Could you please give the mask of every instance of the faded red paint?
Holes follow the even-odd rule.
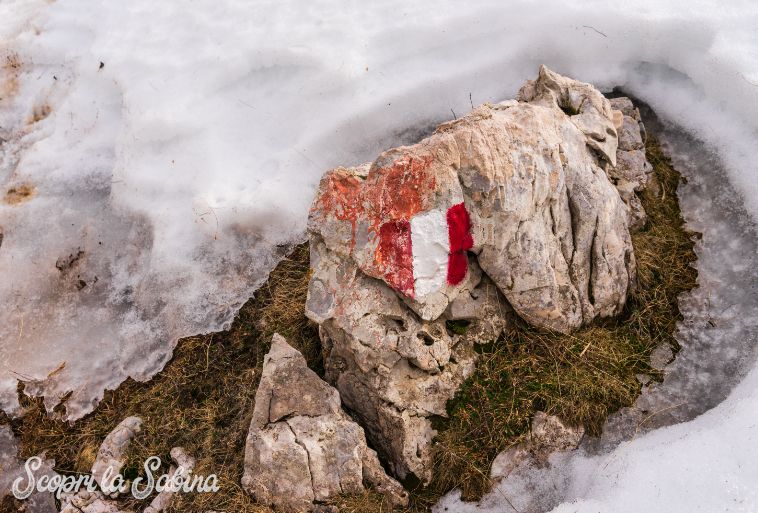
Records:
[[[414,297],[414,287],[412,245],[410,224],[408,220],[392,221],[382,224],[379,230],[379,242],[376,253],[376,261],[379,267],[384,270],[383,279],[396,290],[410,297]]]
[[[369,180],[374,179],[367,189],[370,193],[369,202],[372,206],[376,216],[370,226],[370,231],[379,228],[380,241],[375,254],[375,262],[382,277],[391,287],[409,297],[414,297],[413,262],[409,219],[426,208],[433,197],[436,181],[432,173],[428,172],[433,160],[432,155],[421,158],[405,156],[393,162],[391,167],[376,169],[370,173]],[[391,238],[388,233],[398,234],[393,238],[396,247],[390,247]]]
[[[371,231],[377,232],[382,223],[392,220],[406,220],[428,207],[437,183],[433,174],[428,170],[434,160],[432,156],[414,157],[406,155],[398,159],[389,167],[372,169],[364,181],[346,172],[342,167],[328,172],[319,188],[321,192],[311,212],[320,212],[322,217],[333,216],[341,220],[356,221],[360,218],[367,220]]]
[[[473,247],[473,239],[471,235],[471,224],[469,215],[463,202],[455,205],[448,210],[446,215],[447,219],[450,253],[448,260],[447,279],[448,284],[452,285],[456,285],[462,282],[466,275],[467,271],[468,263],[466,251]]]
[[[339,220],[350,222],[352,227],[351,251],[355,243],[357,219],[363,214],[362,187],[363,182],[355,176],[344,174],[344,169],[338,168],[326,174],[320,188],[321,193],[311,210],[311,214],[318,214],[322,219],[332,216]]]
[[[350,222],[352,227],[350,250],[354,250],[358,221],[367,223],[369,239],[379,237],[372,265],[364,270],[370,275],[382,278],[396,290],[413,298],[413,276],[409,221],[412,216],[431,207],[436,186],[435,175],[430,169],[435,157],[430,155],[419,157],[403,155],[387,167],[372,169],[364,180],[352,175],[339,168],[328,173],[320,187],[321,193],[311,213],[323,218],[332,216],[340,220]],[[399,244],[396,249],[391,243]]]
[[[415,157],[405,156],[395,161],[390,167],[374,170],[368,178],[376,177],[370,188],[372,192],[369,199],[373,204],[378,216],[378,220],[408,220],[414,215],[430,207],[429,203],[433,199],[436,182],[434,175],[428,171],[433,161],[433,156]]]

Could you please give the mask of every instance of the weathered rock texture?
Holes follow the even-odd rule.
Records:
[[[496,339],[508,321],[511,309],[526,321],[538,327],[566,333],[596,319],[621,312],[636,275],[629,227],[645,218],[633,193],[645,184],[646,164],[642,150],[638,114],[622,100],[616,100],[619,111],[593,86],[563,77],[542,67],[537,80],[526,83],[515,100],[480,106],[463,118],[440,125],[432,136],[412,146],[387,150],[372,163],[329,171],[323,178],[310,213],[309,228],[313,271],[305,313],[319,324],[325,352],[326,378],[338,388],[345,404],[363,424],[371,441],[399,478],[412,474],[426,482],[431,476],[432,416],[444,416],[446,403],[475,368],[474,343]],[[465,330],[461,320],[472,323]]]
[[[537,411],[532,421],[530,436],[526,441],[499,454],[493,462],[491,472],[491,479],[498,480],[507,477],[517,466],[526,461],[538,466],[544,466],[549,464],[549,456],[555,452],[569,451],[577,448],[584,435],[584,428],[572,426],[563,423],[558,417],[545,414]]]
[[[344,493],[360,493],[366,483],[387,496],[391,504],[407,504],[407,495],[400,484],[386,474],[380,465],[376,452],[367,447],[363,430],[342,411],[339,393],[308,368],[303,356],[278,335],[274,335],[270,352],[265,357],[261,380],[256,395],[254,412],[246,444],[243,488],[261,503],[295,511],[314,510],[319,503]]]
[[[92,469],[92,474],[101,489],[106,490],[110,489],[116,476],[120,473],[122,468],[126,461],[126,452],[133,438],[140,432],[142,422],[140,418],[132,416],[126,418],[110,433],[106,437],[99,449],[94,463]],[[109,480],[104,479],[106,472],[110,468]]]
[[[617,163],[616,167],[607,169],[609,176],[619,192],[620,196],[629,208],[630,224],[631,228],[638,228],[645,224],[646,214],[636,193],[644,189],[650,182],[652,175],[652,167],[646,158],[644,146],[646,135],[639,111],[632,103],[628,97],[610,99],[611,107],[623,113],[623,121],[618,130],[618,140]]]
[[[426,321],[412,313],[408,305],[384,282],[367,276],[348,260],[342,260],[321,241],[311,246],[314,271],[307,308],[310,317],[321,323],[320,332],[325,356],[326,378],[339,389],[344,403],[358,418],[375,446],[387,460],[395,475],[403,479],[410,473],[427,481],[431,476],[431,440],[436,435],[429,417],[446,415],[446,404],[474,369],[475,357],[473,343],[494,340],[503,329],[510,309],[495,285],[481,271],[472,257],[465,281],[459,287],[461,293],[451,301],[443,315],[433,321]],[[330,287],[327,300],[320,296],[325,287]],[[323,300],[333,305],[325,310]],[[463,324],[483,319],[467,327]]]

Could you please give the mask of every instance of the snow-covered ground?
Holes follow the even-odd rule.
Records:
[[[651,104],[660,115],[691,131],[720,157],[750,216],[758,218],[758,166],[754,157],[758,130],[758,10],[754,2],[643,1],[613,5],[594,1],[383,2],[198,0],[190,2],[166,1],[0,0],[0,277],[0,408],[17,414],[17,381],[24,381],[27,392],[45,396],[50,409],[71,390],[66,413],[72,420],[91,410],[106,388],[114,388],[127,377],[146,380],[164,366],[178,337],[223,328],[275,264],[286,245],[301,238],[312,193],[322,172],[338,164],[353,165],[372,158],[381,149],[417,138],[420,128],[465,112],[473,105],[512,97],[522,81],[535,76],[539,63],[605,88],[620,86]],[[671,484],[635,490],[653,501],[648,510],[726,510],[722,479],[742,466],[741,483],[758,482],[755,463],[727,457],[747,445],[758,398],[752,373],[727,402],[692,422],[646,435],[618,449],[626,452],[611,464],[578,461],[570,468],[582,475],[594,464],[597,486],[578,486],[571,497],[596,501],[594,509],[619,510],[624,491],[612,492],[617,485],[646,486],[636,467],[667,471],[652,455],[664,447],[666,463],[684,475],[690,462],[697,492],[714,494],[715,508]],[[748,489],[732,488],[746,510],[758,508]],[[723,428],[722,448],[704,449]]]

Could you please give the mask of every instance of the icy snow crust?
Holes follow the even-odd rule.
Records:
[[[354,165],[373,158],[381,149],[418,139],[423,133],[407,127],[430,126],[483,102],[512,98],[523,80],[535,76],[539,63],[607,89],[619,85],[648,102],[662,116],[675,120],[718,151],[733,187],[745,200],[745,211],[754,218],[758,212],[758,187],[754,158],[758,112],[758,16],[751,2],[641,2],[616,8],[593,2],[507,2],[447,3],[386,1],[374,3],[201,0],[192,3],[138,0],[115,2],[4,0],[0,6],[0,277],[0,408],[18,415],[17,383],[23,381],[26,393],[44,396],[49,409],[66,397],[66,417],[75,420],[91,410],[104,393],[130,376],[145,381],[163,367],[179,337],[226,328],[239,307],[263,281],[289,244],[301,240],[313,191],[322,172],[337,165]],[[723,357],[729,365],[697,378],[706,382],[718,373],[738,377],[745,348],[734,348]],[[724,338],[751,348],[755,342],[738,325]],[[714,265],[729,266],[734,241],[726,240]],[[753,298],[756,291],[745,286],[746,269],[735,287]],[[694,412],[715,405],[726,392],[707,398]],[[739,240],[754,243],[752,231],[738,229]],[[718,315],[730,315],[731,300],[724,297]]]

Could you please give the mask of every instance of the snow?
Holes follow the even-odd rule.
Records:
[[[563,470],[565,475],[576,476],[569,493],[582,499],[556,507],[554,513],[575,513],[604,511],[627,512],[716,512],[720,511],[753,512],[758,508],[758,488],[755,483],[758,472],[758,427],[755,422],[758,409],[758,369],[754,369],[725,402],[691,422],[676,425],[655,431],[646,436],[623,444],[609,455],[572,459]]]
[[[388,147],[416,140],[436,123],[468,111],[474,104],[511,98],[524,80],[535,76],[539,63],[607,89],[618,86],[648,102],[662,116],[677,122],[718,154],[736,193],[744,203],[743,227],[758,215],[755,151],[758,125],[758,6],[749,1],[720,2],[644,1],[614,6],[603,2],[402,2],[393,0],[371,3],[217,0],[112,2],[3,0],[0,9],[0,193],[26,186],[33,196],[10,203],[0,200],[0,304],[0,408],[18,415],[17,380],[25,382],[26,392],[45,397],[49,409],[68,393],[66,416],[74,420],[92,409],[104,392],[129,377],[146,381],[163,367],[179,337],[223,328],[263,280],[290,243],[301,240],[311,197],[321,174],[332,166],[360,164]],[[754,408],[752,388],[744,384],[726,404],[688,424],[666,428],[623,444],[630,448],[617,471],[627,479],[638,477],[637,444],[642,458],[660,447],[671,465],[710,462],[726,476],[740,464],[758,478],[751,465],[702,449],[717,421],[735,426],[723,443],[744,447]],[[746,371],[755,339],[739,330],[755,327],[755,316],[712,339],[692,336],[699,345],[738,339],[723,352],[725,361],[741,364],[695,375],[690,418],[717,404]],[[619,509],[608,468],[599,467],[597,486],[584,488],[564,477],[567,499],[587,499]],[[683,495],[665,479],[656,492],[673,508],[695,507],[696,494]],[[723,254],[744,253],[755,237],[748,228],[718,247]],[[728,295],[719,306],[722,318],[738,319],[752,311],[731,312]],[[721,380],[715,394],[697,395],[712,379]],[[738,281],[718,290],[741,289],[749,299],[756,294]],[[694,482],[716,474],[691,467]],[[682,444],[646,442],[651,436],[680,440]],[[723,261],[737,274],[744,262]],[[740,423],[729,422],[729,411],[740,411]],[[733,489],[744,501],[753,500],[747,490]],[[721,492],[714,477],[709,485],[717,499]],[[575,467],[588,469],[600,454]],[[714,207],[727,199],[713,197]]]

